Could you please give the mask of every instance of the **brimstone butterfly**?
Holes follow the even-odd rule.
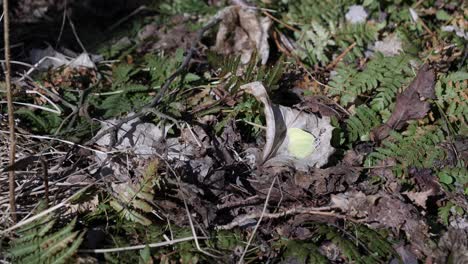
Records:
[[[310,133],[298,128],[288,128],[287,131],[287,135],[289,140],[288,145],[288,152],[297,158],[301,159],[306,157],[313,153],[315,149],[316,145],[316,137]]]

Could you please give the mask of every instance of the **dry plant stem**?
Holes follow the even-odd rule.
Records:
[[[346,55],[347,54],[356,46],[356,42],[353,42],[350,46],[345,49],[339,56],[328,65],[326,67],[327,70],[330,70],[334,68]]]
[[[121,126],[126,123],[137,118],[141,117],[145,114],[151,109],[158,105],[161,101],[166,92],[174,80],[186,70],[196,49],[196,45],[200,42],[205,32],[215,26],[222,19],[222,12],[217,15],[209,22],[198,31],[196,39],[194,40],[183,61],[179,68],[169,76],[161,87],[160,91],[158,93],[152,101],[141,109],[136,113],[130,116],[128,116],[122,119],[114,126],[104,130],[99,133],[92,139],[84,145],[90,145],[95,143],[101,138],[108,133],[112,133],[109,147],[113,147],[117,140],[117,133]]]
[[[79,37],[76,30],[75,26],[68,13],[68,10],[65,9],[66,15],[69,22],[69,24],[71,28],[76,40],[82,49],[84,53],[87,53],[87,51],[84,46]]]
[[[130,18],[145,10],[149,10],[148,9],[145,5],[143,5],[139,7],[126,16],[122,18],[108,28],[107,31],[111,31],[115,29],[119,26],[125,22]]]
[[[43,136],[38,136],[34,135],[24,134],[19,133],[18,135],[21,136],[28,138],[32,138],[46,140],[56,141],[67,144],[72,146],[76,146],[93,152],[103,154],[110,154],[119,152],[121,151],[102,151],[95,149],[69,141],[58,138]],[[1,133],[11,134],[11,132],[2,130],[0,130],[0,134]]]
[[[65,25],[67,14],[68,5],[68,1],[66,0],[65,1],[65,6],[62,19],[62,23],[60,28],[60,32],[56,42],[55,48],[57,49],[58,46],[61,40],[61,39]]]
[[[47,162],[44,157],[41,157],[40,160],[40,164],[41,162],[43,176],[45,196],[46,203],[46,207],[48,207],[49,203],[49,191],[48,172],[48,166]]]
[[[300,32],[300,30],[280,20],[269,13],[270,12],[264,11],[263,13],[270,18],[278,23],[282,24],[282,25],[291,30],[296,32]]]
[[[31,217],[26,219],[22,219],[22,221],[4,230],[0,230],[0,236],[1,236],[19,228],[32,222],[42,217],[63,207],[67,207],[70,206],[69,201],[73,199],[92,186],[96,184],[97,183],[91,183],[74,194],[58,204],[35,215]]]
[[[287,216],[299,214],[307,214],[327,216],[335,217],[336,218],[349,220],[355,222],[359,221],[354,220],[330,211],[335,208],[331,207],[323,207],[311,208],[297,207],[293,207],[284,211],[276,213],[253,213],[241,216],[236,218],[235,220],[228,224],[215,227],[218,230],[229,230],[241,225],[246,222],[250,220],[256,219],[261,217],[271,219],[275,219]]]
[[[270,198],[271,192],[275,183],[276,183],[277,177],[275,177],[272,182],[267,194],[267,195],[263,208],[262,212],[252,233],[244,250],[243,253],[238,262],[238,264],[242,264],[244,263],[243,260],[253,239],[264,216],[265,215],[268,204]]]
[[[14,112],[12,95],[11,78],[10,50],[9,43],[9,0],[3,0],[4,19],[4,51],[6,72],[5,73],[5,77],[7,93],[8,119],[9,124],[10,140],[9,163],[11,167],[15,163],[16,145],[15,129]],[[15,173],[14,169],[9,172],[9,199],[11,218],[15,224],[17,220],[16,212],[15,191]]]
[[[200,252],[211,257],[216,258],[217,258],[216,256],[207,252],[201,248],[199,244],[198,239],[196,232],[191,216],[187,203],[185,197],[183,197],[184,204],[189,222],[194,240],[197,248]],[[184,196],[183,194],[182,196]]]
[[[103,249],[98,249],[80,250],[77,252],[82,253],[107,253],[118,252],[143,249],[147,246],[151,248],[155,248],[160,247],[172,245],[183,242],[190,241],[196,239],[193,237],[188,237],[184,238],[174,239],[169,241],[156,243],[152,243],[143,245],[138,245],[134,246],[117,248]],[[208,239],[205,237],[198,237],[198,239]]]

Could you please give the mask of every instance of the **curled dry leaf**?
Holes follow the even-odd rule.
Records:
[[[434,89],[435,83],[435,72],[426,64],[422,66],[417,75],[408,88],[397,96],[395,107],[390,117],[386,123],[372,131],[371,135],[372,141],[380,141],[386,138],[391,130],[396,130],[400,129],[405,125],[407,121],[419,119],[424,117],[430,109],[430,104],[426,99],[435,99],[435,93]]]
[[[241,86],[241,89],[255,96],[258,100],[264,104],[264,111],[267,125],[266,136],[266,143],[263,150],[262,159],[261,163],[265,166],[277,167],[279,166],[292,165],[298,170],[306,171],[312,167],[320,167],[324,165],[328,162],[328,158],[332,155],[335,149],[330,144],[333,128],[328,117],[319,118],[318,116],[300,111],[287,107],[272,104],[265,88],[260,82],[254,82]]]
[[[236,54],[241,56],[241,62],[245,64],[250,61],[255,51],[258,53],[263,65],[267,62],[269,55],[268,32],[273,22],[267,17],[260,18],[256,10],[243,6],[233,6],[228,8],[227,8],[222,17],[216,39],[214,50],[222,54]]]
[[[90,68],[95,69],[96,67],[95,62],[101,61],[102,57],[97,55],[91,55],[87,53],[82,53],[75,58],[71,58],[62,53],[57,51],[49,45],[46,49],[33,49],[30,53],[30,57],[31,63],[37,65],[34,69],[39,71],[46,70],[50,68],[57,68],[63,66],[67,66],[73,69],[80,68]]]

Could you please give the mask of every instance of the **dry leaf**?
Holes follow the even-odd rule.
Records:
[[[430,103],[425,100],[430,99],[434,99],[435,97],[434,87],[435,83],[435,72],[426,64],[421,67],[421,68],[415,78],[407,89],[397,96],[395,107],[388,121],[383,125],[373,130],[371,134],[372,141],[380,141],[386,138],[391,130],[397,130],[402,128],[407,121],[419,119],[424,117],[430,109]]]
[[[225,11],[222,17],[216,39],[214,50],[222,54],[236,54],[241,56],[241,62],[246,65],[251,59],[255,51],[258,53],[262,64],[267,62],[269,55],[268,32],[272,24],[271,20],[267,17],[260,18],[255,10],[250,8],[238,6],[232,6]]]
[[[433,189],[431,189],[421,192],[417,192],[411,191],[403,192],[409,199],[417,205],[422,207],[422,208],[426,209],[426,202],[429,196],[431,196],[435,194]]]

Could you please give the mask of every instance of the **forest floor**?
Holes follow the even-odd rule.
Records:
[[[0,258],[3,263],[364,263],[468,263],[468,126],[467,10],[465,1],[439,0],[420,1],[266,0],[247,1],[197,0],[154,1],[23,1],[13,3],[11,31],[12,75],[16,147],[15,163],[9,162],[10,137],[6,99],[0,102]],[[14,174],[14,197],[9,190],[9,175]],[[4,96],[7,86],[1,82],[0,91]]]

